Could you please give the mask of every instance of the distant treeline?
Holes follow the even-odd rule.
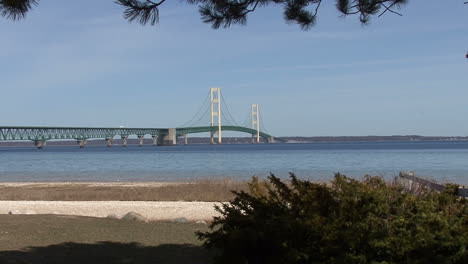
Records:
[[[459,136],[455,137],[429,136],[407,135],[395,135],[391,136],[330,136],[308,137],[281,137],[282,139],[286,139],[290,143],[302,143],[325,142],[342,142],[365,141],[437,141],[460,140],[468,140],[468,137],[463,137]],[[223,137],[223,144],[247,144],[252,143],[252,137]],[[21,147],[33,147],[34,145],[32,141],[12,141],[10,142],[0,142],[0,147],[10,147],[14,146]],[[72,140],[58,140],[54,141],[48,141],[46,145],[53,146],[59,146],[63,145],[66,146],[77,145],[77,142]],[[209,137],[188,137],[188,144],[209,144]],[[87,145],[107,145],[105,140],[96,139],[94,140],[89,140]],[[139,141],[138,139],[128,139],[128,145],[138,145]],[[152,145],[153,140],[149,138],[144,140],[144,145]],[[122,145],[122,140],[118,139],[114,139],[113,145]],[[178,140],[178,144],[184,144],[184,140],[181,136]]]
[[[308,137],[281,137],[293,142],[335,142],[358,141],[437,141],[460,140],[468,140],[468,136],[457,136],[453,137],[435,136],[404,135],[380,136],[369,135],[371,136],[330,136]]]

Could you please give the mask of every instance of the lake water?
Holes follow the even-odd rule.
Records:
[[[366,174],[383,176],[390,179],[402,171],[414,171],[416,174],[443,182],[449,181],[468,185],[468,142],[460,141],[416,141],[414,142],[353,142],[298,144],[193,145],[165,147],[159,146],[130,146],[126,148],[119,146],[109,148],[102,146],[88,146],[83,149],[76,147],[48,146],[42,150],[31,148],[0,148],[0,181],[180,181],[219,178],[249,179],[253,175],[264,177],[270,172],[286,178],[290,171],[302,178],[321,180],[331,179],[336,172],[359,178]]]

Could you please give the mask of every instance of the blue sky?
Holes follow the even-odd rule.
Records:
[[[252,103],[260,104],[264,124],[272,134],[280,136],[373,135],[411,134],[430,135],[468,135],[468,60],[463,57],[468,49],[468,6],[461,1],[413,0],[401,10],[403,17],[389,14],[373,19],[370,25],[362,26],[356,17],[341,18],[331,2],[323,4],[316,26],[304,32],[297,25],[284,23],[280,7],[263,8],[250,15],[247,25],[215,30],[201,21],[196,8],[179,1],[170,1],[160,9],[160,24],[154,27],[127,23],[122,17],[122,10],[110,0],[94,1],[67,1],[51,0],[41,2],[24,21],[13,22],[0,18],[0,63],[1,81],[0,125],[94,126],[175,127],[190,119],[203,101],[210,87],[221,87],[231,111],[240,120],[245,117]]]

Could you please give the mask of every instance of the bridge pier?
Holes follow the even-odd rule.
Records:
[[[128,135],[123,135],[125,136],[121,136],[121,138],[123,141],[122,145],[123,147],[127,147],[127,143]]]
[[[113,137],[108,138],[104,139],[106,140],[107,147],[112,147],[113,141]]]
[[[46,140],[34,140],[34,145],[39,149],[43,149],[44,147],[45,145],[46,147]]]
[[[186,134],[182,135],[184,136],[184,145],[187,145],[188,143],[188,135]]]
[[[260,140],[256,135],[252,134],[252,144],[259,144],[260,142]]]
[[[77,139],[77,143],[78,143],[80,148],[84,148],[85,146],[88,142],[88,140],[86,139]]]
[[[142,145],[143,147],[144,141],[144,135],[138,135],[139,143],[140,148]]]
[[[222,144],[222,138],[220,134],[219,135],[219,131],[211,131],[210,142],[210,144]],[[214,135],[217,134],[218,134],[218,137],[216,141]]]
[[[176,128],[169,128],[168,131],[168,133],[164,135],[158,137],[158,145],[163,146],[172,146],[177,144],[177,141]]]
[[[157,135],[153,135],[152,138],[153,142],[153,146],[156,146],[158,143],[158,136]]]
[[[274,138],[275,137],[270,136],[272,137],[265,138],[265,142],[268,143],[275,143]]]

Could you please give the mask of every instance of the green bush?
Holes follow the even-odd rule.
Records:
[[[468,263],[468,206],[467,200],[448,193],[427,193],[416,195],[406,192],[397,184],[388,184],[379,177],[366,177],[362,182],[337,174],[331,184],[321,184],[298,179],[291,173],[290,181],[285,182],[271,174],[266,182],[253,178],[248,192],[235,192],[235,199],[216,208],[222,214],[212,222],[210,232],[198,233],[199,238],[204,240],[204,245],[219,252],[216,263],[405,263]]]

